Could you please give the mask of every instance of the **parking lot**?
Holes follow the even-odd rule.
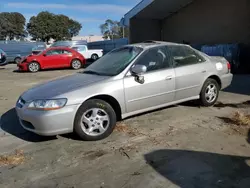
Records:
[[[113,134],[107,139],[96,142],[83,142],[72,134],[53,137],[42,137],[26,131],[19,125],[14,109],[15,103],[20,94],[29,88],[56,78],[76,73],[76,71],[66,69],[62,70],[43,71],[36,73],[20,73],[15,71],[16,65],[8,65],[0,69],[0,114],[1,118],[0,125],[0,154],[8,156],[13,154],[17,150],[23,154],[23,163],[16,165],[1,165],[0,170],[0,187],[58,187],[125,188],[134,187],[139,188],[188,187],[250,187],[250,140],[248,132],[249,127],[234,125],[230,119],[235,112],[250,114],[250,75],[236,75],[231,86],[225,91],[221,92],[218,103],[213,107],[206,108],[200,107],[194,102],[185,103],[127,119],[119,123]]]

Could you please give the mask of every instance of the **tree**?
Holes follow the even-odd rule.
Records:
[[[34,39],[48,42],[53,35],[54,30],[56,27],[55,20],[54,22],[55,16],[55,15],[46,11],[47,12],[41,12],[36,16],[32,16],[30,19],[28,24],[27,25],[27,30],[28,32]]]
[[[8,38],[8,39],[13,40],[11,39],[17,38],[19,39],[26,36],[27,34],[25,30],[25,24],[26,20],[24,16],[21,14],[17,12],[10,12],[12,13],[7,12],[3,12],[1,13],[0,14],[0,39],[4,40]]]
[[[120,26],[120,22],[111,20],[112,19],[109,19],[105,21],[105,23],[100,25],[100,29],[104,39],[116,39],[126,37],[128,37],[128,28],[126,27],[122,28],[124,27]]]
[[[78,35],[80,30],[81,30],[82,26],[80,23],[74,20],[70,19],[69,22],[69,31],[71,39],[73,36],[77,36]]]
[[[68,40],[72,38],[74,36],[78,35],[82,27],[80,23],[76,21],[71,19],[68,17],[64,15],[56,15],[52,13],[45,11],[46,12],[41,12],[36,16],[31,17],[29,22],[27,25],[27,29],[29,33],[33,38],[33,39],[40,40],[47,42],[51,39],[58,40]]]

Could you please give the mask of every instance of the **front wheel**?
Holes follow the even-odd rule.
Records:
[[[79,109],[76,115],[74,123],[74,131],[79,135],[82,140],[90,141],[94,141],[103,139],[109,136],[113,131],[116,124],[117,119],[114,110],[111,106],[111,105],[106,102],[102,100],[96,99],[91,99],[93,100],[89,100],[82,104],[82,105]]]
[[[200,94],[200,100],[202,105],[205,106],[213,106],[216,102],[218,98],[219,94],[219,86],[216,80],[212,79],[207,79],[204,84],[202,90]]]
[[[15,63],[18,64],[21,62],[21,57],[16,57],[14,60]]]
[[[40,66],[39,63],[35,62],[31,62],[28,66],[28,69],[29,71],[34,73],[39,71],[40,70]]]
[[[99,58],[97,54],[93,54],[91,57],[92,60],[95,61]]]

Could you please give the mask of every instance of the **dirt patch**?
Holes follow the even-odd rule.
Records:
[[[158,144],[160,144],[160,140],[159,142],[156,138],[158,136],[153,137],[150,133],[144,133],[140,131],[136,128],[133,128],[123,123],[120,123],[116,125],[115,130],[115,131],[125,133],[129,135],[130,136],[143,136],[148,137],[146,138],[152,142],[157,145]]]
[[[98,150],[100,151],[89,151],[83,154],[85,155],[82,155],[90,160],[94,160],[103,156],[106,154],[107,154],[107,152],[102,150]]]
[[[250,114],[246,114],[243,112],[237,111],[233,113],[231,117],[225,118],[224,119],[225,122],[227,123],[236,124],[234,125],[249,127],[250,125]]]
[[[250,128],[250,114],[246,114],[246,113],[240,111],[236,111],[229,117],[220,117],[220,119],[224,121],[226,123],[231,125],[230,129],[242,135],[246,135],[248,131]]]
[[[131,136],[135,136],[139,135],[139,133],[137,129],[134,129],[125,124],[121,122],[122,123],[118,123],[115,128],[114,130],[118,132],[129,134]]]
[[[4,155],[0,156],[0,166],[5,166],[12,165],[16,166],[24,163],[26,158],[25,158],[24,154],[22,150],[15,150],[15,153],[13,154],[8,155]]]

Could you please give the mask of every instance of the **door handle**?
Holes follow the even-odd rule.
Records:
[[[164,79],[167,80],[171,80],[172,78],[172,76],[168,76]]]
[[[203,69],[202,73],[206,73],[208,71],[204,70]]]

